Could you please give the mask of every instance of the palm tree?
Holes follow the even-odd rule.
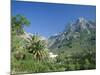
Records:
[[[48,50],[46,44],[47,43],[43,40],[40,40],[39,36],[36,35],[32,37],[31,43],[28,47],[29,52],[33,54],[33,56],[35,59],[41,61],[39,60],[43,60],[47,58],[48,56]]]

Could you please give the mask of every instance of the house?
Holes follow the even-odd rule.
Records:
[[[50,51],[49,56],[50,58],[54,58],[58,56],[59,55],[54,54],[51,52]]]

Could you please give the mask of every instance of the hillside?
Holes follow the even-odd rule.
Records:
[[[83,50],[83,48],[90,47],[90,48],[95,47],[95,40],[96,40],[95,36],[96,30],[95,32],[96,28],[96,23],[93,21],[87,20],[83,18],[80,18],[78,19],[72,23],[71,23],[65,27],[64,31],[63,31],[56,35],[52,36],[48,39],[49,41],[49,42],[48,46],[51,51],[55,53],[59,53],[61,51],[65,50],[69,52],[79,52]]]

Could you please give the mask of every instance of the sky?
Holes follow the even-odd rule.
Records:
[[[31,33],[39,33],[41,36],[48,37],[55,34],[63,31],[67,24],[72,22],[76,20],[80,17],[83,17],[88,20],[96,20],[96,7],[94,6],[78,5],[64,4],[48,3],[34,2],[30,2],[16,1],[12,1],[12,16],[14,16],[18,14],[20,14],[26,17],[30,22],[31,23],[29,27],[24,27],[25,31]]]

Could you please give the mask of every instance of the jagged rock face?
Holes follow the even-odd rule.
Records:
[[[35,34],[24,32],[25,33],[19,36],[20,37],[26,41],[29,42],[31,42],[32,38],[32,36],[37,35]],[[48,41],[47,40],[49,39],[45,38],[47,37],[39,36],[41,41],[42,40]]]
[[[84,18],[80,18],[75,21],[75,22],[70,24],[69,26],[69,30],[71,32],[79,32],[85,30],[87,30],[88,33],[90,29],[93,29],[94,30],[96,25],[95,22],[89,21],[84,19]],[[65,32],[69,31],[68,30],[65,29]],[[67,27],[67,29],[68,29],[68,28]]]
[[[25,33],[19,36],[28,42],[30,42],[32,39],[33,34],[24,32]]]
[[[83,18],[80,18],[78,19],[74,22],[66,26],[66,27],[62,33],[52,36],[48,39],[49,43],[48,47],[52,49],[56,49],[61,45],[64,43],[69,42],[67,41],[74,39],[72,40],[76,39],[79,39],[81,35],[82,33],[83,35],[83,32],[89,35],[92,34],[92,30],[94,33],[96,29],[96,23],[92,21],[89,21]],[[84,37],[86,37],[85,34]]]

